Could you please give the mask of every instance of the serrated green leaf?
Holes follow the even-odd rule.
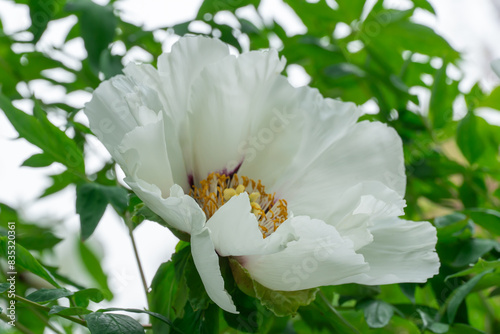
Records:
[[[29,251],[19,244],[15,244],[16,256],[16,267],[20,267],[44,279],[55,287],[60,288],[60,285],[56,282],[54,278],[47,269],[42,266],[33,256]],[[5,237],[0,237],[0,254],[3,258],[7,258],[7,252],[9,244],[9,240]]]
[[[48,289],[42,288],[26,296],[26,299],[39,303],[45,303],[65,297],[67,297],[73,295],[73,292],[70,291],[64,288],[58,289]]]
[[[87,326],[92,334],[144,334],[144,330],[141,324],[134,319],[128,316],[120,314],[107,314],[100,312],[96,312],[88,314],[84,317],[87,322]]]

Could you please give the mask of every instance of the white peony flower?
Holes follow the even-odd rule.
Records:
[[[256,282],[272,290],[293,291],[328,285],[355,283],[373,285],[403,282],[424,282],[438,272],[439,260],[435,252],[436,230],[429,222],[402,221],[406,181],[401,140],[394,130],[378,122],[356,122],[361,113],[354,104],[323,98],[317,90],[307,87],[293,88],[281,73],[286,65],[275,50],[247,52],[238,56],[230,55],[227,46],[218,40],[201,37],[185,37],[175,44],[170,52],[158,58],[158,70],[150,65],[127,65],[124,73],[104,82],[97,88],[85,109],[92,130],[127,174],[125,181],[147,206],[175,228],[190,234],[193,259],[210,298],[227,312],[238,313],[231,297],[225,290],[219,266],[219,256],[236,258]]]

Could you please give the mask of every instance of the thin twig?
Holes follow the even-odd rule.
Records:
[[[138,251],[133,233],[133,226],[132,222],[130,218],[130,214],[127,212],[124,219],[129,230],[129,234],[132,244],[136,260],[140,274],[145,294],[147,303],[149,299],[148,296],[149,295],[147,282],[145,276],[141,262],[139,256]]]
[[[29,300],[23,297],[16,295],[14,295],[15,300],[17,300],[44,311],[49,312],[51,308],[36,303]],[[87,326],[86,321],[70,316],[58,314],[54,314],[58,316],[66,319],[79,324],[86,327]]]

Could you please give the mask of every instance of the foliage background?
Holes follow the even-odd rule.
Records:
[[[123,20],[114,0],[104,6],[85,0],[17,0],[28,6],[32,23],[26,31],[6,34],[0,24],[0,107],[21,137],[39,148],[39,152],[23,163],[24,168],[43,168],[56,164],[60,172],[52,176],[52,183],[40,197],[46,197],[68,188],[76,193],[75,209],[80,215],[82,241],[91,236],[109,203],[131,230],[143,223],[135,208],[139,203],[120,183],[114,164],[110,161],[98,170],[89,169],[87,156],[93,137],[79,108],[63,97],[93,90],[101,80],[119,74],[130,53],[139,51],[154,64],[163,49],[161,37],[196,33],[217,37],[239,50],[277,47],[291,65],[300,65],[311,78],[310,85],[317,88],[326,96],[354,102],[372,111],[363,118],[385,122],[395,128],[403,139],[408,180],[406,218],[413,220],[430,219],[438,229],[438,252],[442,263],[441,272],[426,284],[405,284],[375,287],[352,285],[322,288],[323,297],[300,309],[295,317],[276,318],[251,297],[239,296],[248,306],[240,317],[231,317],[211,305],[196,288],[196,275],[191,272],[185,244],[181,244],[171,262],[161,266],[150,294],[150,310],[172,319],[176,327],[187,332],[211,332],[326,333],[334,332],[347,333],[500,333],[500,243],[500,193],[499,128],[478,117],[478,108],[487,107],[500,110],[500,87],[487,92],[479,84],[463,89],[460,62],[463,56],[432,29],[412,20],[416,9],[436,14],[427,0],[412,0],[409,5],[387,8],[381,0],[368,9],[363,1],[338,0],[333,8],[323,1],[312,3],[296,0],[286,1],[308,30],[291,36],[279,23],[264,20],[256,10],[250,18],[238,9],[253,10],[261,1],[220,0],[204,1],[195,19],[152,32]],[[103,307],[99,302],[113,299],[113,288],[96,251],[85,242],[78,242],[78,257],[87,273],[62,276],[53,262],[53,247],[69,236],[55,233],[57,221],[41,224],[26,220],[12,207],[0,203],[0,235],[7,236],[8,222],[15,221],[17,228],[17,263],[20,274],[16,294],[29,299],[18,303],[18,332],[87,332],[79,322],[79,316]],[[87,56],[69,61],[63,47],[41,51],[38,43],[50,22],[70,16],[76,17],[64,43],[83,42]],[[120,325],[119,333],[142,333],[142,326],[128,316],[138,317],[134,313],[98,312],[84,316],[93,333],[99,333],[95,326],[112,323]],[[62,98],[42,101],[33,95],[29,84],[43,82],[51,90],[64,92]],[[141,316],[141,324],[152,323],[157,332],[171,331],[167,320]],[[172,291],[182,291],[186,298],[165,298],[166,283]],[[6,262],[1,261],[0,281],[5,282]],[[0,237],[0,255],[5,257],[5,237]],[[82,285],[80,275],[91,276],[90,283]],[[465,106],[465,116],[457,112],[457,105]],[[216,20],[220,11],[231,20]],[[4,325],[0,331],[17,332]]]

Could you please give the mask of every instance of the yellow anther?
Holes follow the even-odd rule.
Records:
[[[236,194],[238,194],[238,195],[244,192],[246,188],[244,185],[241,184],[237,186],[236,189]]]
[[[260,197],[260,193],[256,192],[252,192],[249,196],[250,202],[254,202],[258,200]]]
[[[237,191],[235,189],[231,188],[228,188],[224,190],[223,194],[224,196],[224,200],[227,201],[233,197],[233,196],[237,195]]]
[[[255,210],[261,210],[261,206],[257,203],[256,202],[252,202],[251,205],[251,207]]]

